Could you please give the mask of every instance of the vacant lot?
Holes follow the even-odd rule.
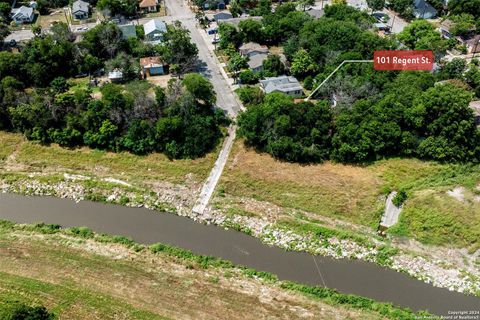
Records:
[[[23,230],[7,230],[0,227],[0,306],[11,301],[19,301],[29,304],[43,304],[62,319],[215,319],[377,319],[384,318],[375,313],[353,309],[339,305],[331,305],[295,292],[284,290],[275,285],[248,278],[234,270],[230,271],[214,268],[204,269],[194,264],[189,264],[166,254],[152,254],[146,250],[136,252],[122,245],[101,243],[95,240],[75,238],[61,234],[44,234]]]
[[[305,211],[305,216],[314,221],[326,217],[368,226],[373,230],[377,227],[383,209],[385,196],[391,190],[405,190],[409,197],[405,204],[400,224],[394,231],[402,235],[414,236],[424,242],[438,244],[452,244],[460,246],[470,246],[480,242],[480,203],[474,194],[480,191],[476,189],[480,182],[480,167],[468,165],[444,165],[412,159],[397,159],[383,160],[367,166],[349,166],[327,162],[323,164],[305,166],[277,161],[267,154],[261,154],[245,148],[240,139],[236,143],[218,188],[217,205],[234,202],[238,205],[238,212],[245,211],[249,214],[270,215],[272,211],[263,206],[242,206],[252,199],[288,209]],[[462,185],[466,195],[464,201],[459,201],[446,193],[450,190]]]

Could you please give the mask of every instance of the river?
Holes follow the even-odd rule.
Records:
[[[441,288],[437,288],[406,275],[374,264],[357,260],[342,259],[338,260],[299,252],[291,252],[264,244],[258,239],[236,231],[198,223],[190,219],[172,214],[155,212],[144,208],[135,208],[84,201],[77,203],[71,200],[48,197],[33,197],[0,193],[0,219],[23,223],[42,222],[61,225],[65,227],[86,226],[97,232],[130,237],[136,241],[147,245],[159,242],[190,250],[198,254],[215,256],[232,262],[259,270],[274,273],[282,280],[290,280],[310,285],[324,285],[342,292],[368,297],[380,301],[391,302],[398,306],[407,307],[413,310],[426,310],[438,315],[447,315],[449,311],[480,310],[480,299]]]

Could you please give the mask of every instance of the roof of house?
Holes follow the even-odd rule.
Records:
[[[157,5],[157,0],[142,0],[139,5],[140,8],[144,8],[153,7]]]
[[[465,41],[465,44],[468,46],[473,48],[479,52],[480,48],[480,35],[475,35],[475,36]]]
[[[304,89],[295,77],[283,75],[283,76],[267,78],[264,80],[260,80],[261,85],[266,93],[269,93],[277,91],[284,92],[298,91],[298,90],[302,91]]]
[[[480,117],[480,100],[476,100],[478,101],[474,101],[470,102],[469,107],[473,110],[476,117]]]
[[[432,6],[425,0],[414,0],[414,13],[415,17],[419,18],[419,17],[428,19],[429,18],[434,18],[437,14],[437,10]]]
[[[226,19],[219,21],[222,23],[227,23],[236,26],[238,26],[241,21],[247,20],[251,19],[257,21],[261,21],[263,17],[261,16],[248,16],[246,17],[241,17]]]
[[[31,17],[33,14],[33,8],[24,6],[22,5],[21,7],[12,9],[11,12],[12,18],[20,17],[22,16],[27,17]]]
[[[88,14],[89,8],[89,3],[86,2],[81,0],[76,0],[72,5],[72,13],[75,13],[80,11],[83,12],[87,12]]]
[[[312,9],[311,10],[307,10],[306,13],[313,17],[313,18],[318,19],[324,16],[324,10]]]
[[[255,69],[260,67],[263,65],[263,61],[267,60],[268,54],[261,53],[253,56],[249,58],[248,64],[250,69]]]
[[[118,69],[116,69],[112,70],[112,71],[108,73],[108,78],[111,79],[122,79],[123,77],[123,73],[122,71]]]
[[[135,25],[131,24],[126,24],[128,25],[120,25],[118,26],[120,30],[122,33],[123,38],[126,39],[137,37]]]
[[[221,12],[213,15],[213,19],[216,21],[224,20],[233,18],[232,14],[224,12]]]
[[[144,27],[145,35],[147,35],[155,31],[159,31],[165,33],[167,32],[167,28],[166,23],[159,19],[152,19],[144,24]]]
[[[160,57],[156,56],[152,57],[145,57],[140,59],[140,64],[143,68],[147,68],[158,67],[165,65],[164,64]]]
[[[441,29],[447,31],[448,33],[453,26],[454,24],[454,22],[448,19],[447,19],[443,21],[442,21],[440,25],[440,27]]]
[[[246,55],[251,52],[255,51],[264,53],[268,53],[269,51],[267,46],[258,44],[258,43],[253,42],[249,42],[245,44],[244,44],[238,48],[241,54]]]

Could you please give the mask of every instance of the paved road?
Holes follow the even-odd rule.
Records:
[[[192,40],[197,46],[199,50],[199,59],[202,66],[200,73],[211,81],[217,94],[217,107],[218,107],[226,111],[229,116],[235,118],[238,113],[241,109],[241,105],[237,101],[235,95],[221,71],[221,67],[212,50],[212,46],[207,43],[207,37],[203,36],[204,31],[196,27],[196,21],[194,15],[184,1],[174,0],[167,0],[166,5],[168,18],[163,20],[179,20],[188,31],[189,29]]]
[[[11,42],[9,41],[14,40],[17,42],[26,41],[33,38],[35,36],[34,35],[30,29],[26,29],[24,30],[18,30],[14,31],[10,34],[3,40],[6,42]]]

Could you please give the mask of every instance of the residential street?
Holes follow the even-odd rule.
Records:
[[[201,65],[202,63],[201,73],[211,81],[217,94],[217,106],[227,112],[231,117],[235,117],[241,109],[241,105],[237,102],[236,98],[223,74],[222,76],[221,67],[218,61],[210,47],[201,33],[203,30],[196,27],[196,22],[195,17],[185,2],[176,0],[166,0],[167,13],[167,17],[173,21],[178,20],[189,30],[193,42],[197,45],[199,52],[198,54]]]

